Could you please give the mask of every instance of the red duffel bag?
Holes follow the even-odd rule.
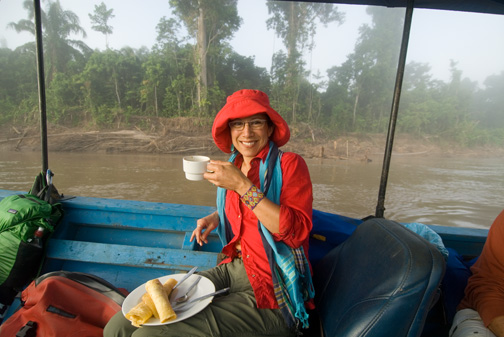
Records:
[[[111,317],[119,311],[124,297],[124,291],[119,290],[106,281],[94,275],[83,273],[59,271],[42,275],[36,279],[22,292],[21,307],[0,326],[0,337],[26,336],[55,337],[103,337],[103,329]]]

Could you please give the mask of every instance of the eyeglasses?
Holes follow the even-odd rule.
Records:
[[[235,120],[228,123],[229,127],[234,130],[240,131],[244,129],[246,124],[248,124],[251,129],[260,129],[264,127],[264,126],[267,122],[267,120],[263,119],[255,119],[248,122],[246,122],[239,120]]]

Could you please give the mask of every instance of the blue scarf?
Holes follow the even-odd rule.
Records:
[[[258,220],[259,229],[271,269],[276,300],[288,326],[297,328],[300,322],[304,328],[308,328],[308,314],[305,309],[304,302],[314,297],[314,290],[309,265],[302,246],[294,249],[280,241],[274,241],[273,236]],[[261,189],[268,199],[279,205],[282,182],[282,174],[280,162],[282,153],[274,143],[270,141],[268,154],[265,162],[261,161],[259,169]],[[218,187],[217,196],[217,207],[220,219],[220,226],[216,229],[224,247],[233,238],[230,224],[224,212],[225,208],[226,190]],[[228,161],[234,162],[238,152],[234,152]]]

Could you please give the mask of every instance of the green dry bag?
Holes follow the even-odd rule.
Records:
[[[19,195],[12,195],[0,200],[0,289],[11,289],[14,291],[19,291],[37,275],[43,255],[43,246],[32,242],[35,231],[40,227],[44,228],[42,240],[43,243],[48,234],[54,231],[55,227],[62,218],[63,212],[60,203],[51,204],[31,194],[23,194]]]

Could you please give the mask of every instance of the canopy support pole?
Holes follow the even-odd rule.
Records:
[[[34,0],[35,23],[36,37],[37,67],[38,88],[40,123],[41,136],[42,168],[42,172],[45,178],[48,167],[48,158],[47,125],[46,105],[45,84],[44,64],[43,51],[42,30],[41,13],[40,0]]]
[[[385,196],[391,159],[395,131],[403,80],[410,34],[413,10],[414,0],[408,0],[407,5],[400,52],[392,105],[390,118],[383,163],[378,199],[375,216],[379,218],[383,218],[385,209]]]

